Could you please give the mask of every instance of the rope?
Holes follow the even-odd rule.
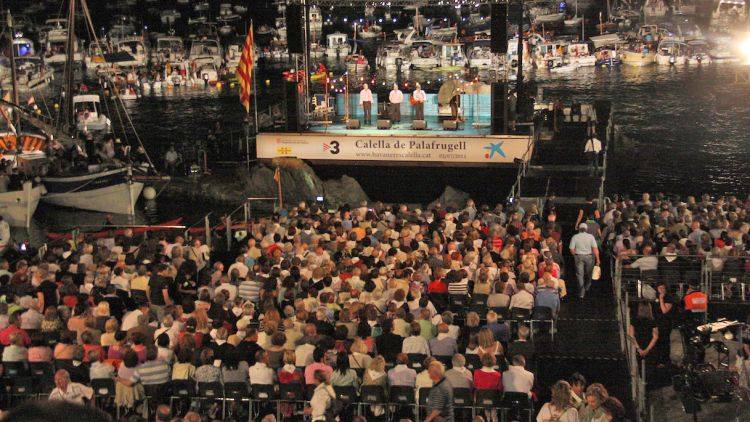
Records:
[[[144,145],[137,132],[130,116],[126,109],[124,104],[118,92],[115,97],[119,100],[121,105],[123,109],[123,112],[128,120],[128,122],[134,130],[134,134],[140,146],[143,150],[148,161],[152,169],[158,173],[155,166],[152,161]]]

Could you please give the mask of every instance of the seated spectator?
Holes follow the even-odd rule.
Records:
[[[81,334],[81,342],[83,346],[84,350],[84,362],[90,362],[89,353],[93,350],[97,350],[100,357],[103,357],[104,354],[102,346],[94,343],[93,333],[86,331]]]
[[[201,365],[194,371],[194,378],[197,383],[214,383],[220,381],[220,370],[214,363],[214,358],[213,351],[209,348],[204,348],[200,354],[200,361]]]
[[[89,353],[89,357],[91,360],[89,371],[89,377],[91,380],[100,379],[114,379],[115,369],[111,364],[103,362],[99,359],[101,358],[99,350],[91,350]]]
[[[157,358],[162,361],[170,365],[174,362],[174,351],[169,347],[170,341],[170,337],[165,333],[160,334],[156,340],[157,354]]]
[[[141,401],[145,396],[145,392],[140,380],[137,368],[139,357],[134,351],[128,351],[125,355],[123,361],[118,370],[116,380],[116,389],[115,404],[130,409],[134,409],[137,403]]]
[[[514,392],[525,393],[531,396],[531,390],[534,385],[534,375],[525,369],[525,358],[521,355],[514,355],[510,366],[503,374],[503,388],[505,392]]]
[[[534,343],[529,341],[530,330],[527,324],[519,324],[517,334],[518,338],[508,344],[508,356],[514,356],[520,354],[526,358],[527,367],[531,369],[536,368],[536,355]]]
[[[536,418],[537,422],[557,421],[562,422],[579,422],[578,413],[572,402],[570,386],[566,381],[558,381],[552,388],[552,393],[550,402],[544,404]]]
[[[171,380],[190,380],[194,378],[196,368],[192,363],[192,351],[186,348],[179,349],[177,356],[177,362],[173,366]]]
[[[324,372],[330,378],[334,369],[326,363],[326,350],[321,347],[317,347],[313,354],[314,362],[305,368],[305,378],[306,384],[311,385],[315,383],[314,377],[315,371],[320,370]]]
[[[158,359],[158,352],[156,346],[148,346],[146,352],[146,362],[143,363],[137,366],[138,377],[142,385],[147,386],[164,386],[170,379],[170,366],[165,362]]]
[[[109,359],[119,360],[123,360],[126,351],[128,350],[125,344],[127,339],[127,334],[123,331],[117,331],[114,336],[115,343],[110,346],[108,350],[107,357]],[[56,359],[62,359],[57,357],[57,353],[56,355]],[[55,350],[57,351],[57,347]]]
[[[408,367],[408,358],[406,354],[401,353],[396,356],[396,365],[388,371],[388,384],[391,386],[396,386],[415,387],[417,372],[413,369]]]
[[[248,381],[249,373],[249,367],[246,361],[244,361],[240,355],[240,350],[233,349],[225,353],[221,365],[221,378],[223,383],[245,383]]]
[[[378,353],[388,362],[394,362],[397,354],[401,353],[403,341],[402,337],[393,333],[393,322],[389,318],[382,322],[383,333],[376,338],[376,342]]]
[[[273,370],[268,365],[269,361],[268,352],[261,350],[256,353],[256,362],[248,371],[248,376],[250,384],[267,385],[273,385],[276,379],[276,375]]]
[[[20,331],[14,331],[8,336],[9,344],[4,349],[2,355],[2,362],[28,362],[28,349],[23,344],[23,338]]]
[[[465,368],[465,357],[461,354],[455,354],[452,358],[452,369],[445,371],[445,377],[454,388],[464,388],[473,389],[474,385],[472,372]]]
[[[51,362],[53,357],[52,351],[48,345],[42,332],[36,332],[31,335],[31,346],[28,350],[28,360],[30,363],[35,362]]]
[[[475,387],[478,390],[490,390],[503,391],[503,382],[502,380],[503,374],[495,370],[496,360],[495,356],[491,354],[486,354],[481,356],[482,367],[474,370],[473,378]]]
[[[487,302],[487,306],[490,308],[508,308],[511,300],[510,296],[504,293],[505,287],[503,281],[499,281],[494,284],[493,291],[488,297]]]
[[[458,352],[457,344],[455,339],[449,335],[449,326],[445,323],[441,323],[438,327],[438,335],[429,341],[431,354],[437,356],[452,356]]]
[[[349,363],[349,356],[344,353],[338,353],[337,355],[336,366],[331,377],[331,385],[335,387],[353,387],[358,389],[361,383],[361,382],[355,370],[351,369]]]
[[[553,318],[556,318],[560,308],[560,298],[558,290],[556,288],[554,279],[550,278],[546,280],[544,287],[537,290],[535,301],[535,305],[541,307],[547,307],[551,309]]]
[[[509,307],[511,310],[515,308],[526,309],[530,311],[534,305],[534,298],[533,294],[528,291],[525,284],[519,281],[518,288],[519,289],[511,298]]]
[[[350,349],[351,353],[349,356],[349,364],[351,368],[356,369],[368,369],[372,360],[367,351],[367,347],[365,343],[361,338],[357,337],[354,341]]]
[[[104,333],[101,335],[99,344],[103,347],[109,347],[116,343],[115,336],[116,332],[118,331],[119,325],[115,318],[110,318],[105,322],[104,327]]]
[[[50,392],[49,399],[51,401],[62,401],[82,405],[86,405],[94,396],[94,390],[90,387],[84,385],[80,383],[71,382],[70,376],[65,369],[59,369],[54,376],[55,388]]]
[[[602,410],[605,416],[609,422],[627,422],[626,413],[624,407],[620,401],[614,397],[608,397],[601,405]]]
[[[425,338],[421,336],[421,325],[417,322],[412,322],[410,325],[410,333],[411,335],[404,339],[402,346],[402,353],[411,354],[421,354],[426,355],[430,354],[429,344]]]
[[[495,339],[503,344],[507,344],[510,338],[510,327],[506,322],[502,321],[502,317],[493,311],[489,311],[487,314],[487,323],[486,328],[491,331]]]
[[[373,358],[367,370],[365,371],[362,384],[363,386],[376,385],[382,386],[385,389],[387,389],[387,376],[385,370],[385,359],[379,355]],[[379,417],[385,413],[385,407],[378,405],[370,405],[367,410],[372,417]]]

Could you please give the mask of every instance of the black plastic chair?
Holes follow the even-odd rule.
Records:
[[[527,412],[528,416],[528,421],[531,422],[534,412],[533,403],[527,393],[517,392],[505,392],[502,399],[502,406],[509,413],[511,420],[521,420],[521,416],[523,412]]]
[[[495,312],[498,316],[502,317],[502,319],[507,321],[511,319],[511,313],[509,308],[505,307],[492,307],[491,310]]]
[[[277,400],[278,395],[274,385],[266,384],[251,384],[251,396],[254,401],[273,401]]]
[[[474,403],[473,390],[469,388],[453,388],[453,403],[455,408],[474,408]]]
[[[251,403],[249,385],[245,382],[228,382],[224,384],[224,402],[230,401],[236,403],[248,402],[248,412],[252,411],[250,410]]]
[[[415,405],[415,390],[413,387],[403,386],[391,386],[389,392],[389,403],[393,404],[402,405]]]
[[[418,373],[424,369],[424,362],[428,355],[412,353],[411,354],[407,354],[408,360],[407,366],[412,369],[416,370]]]
[[[420,388],[417,395],[418,400],[417,409],[417,420],[421,420],[425,418],[420,418],[420,410],[427,407],[429,400],[429,395],[432,388]]]
[[[482,306],[486,307],[487,305],[488,295],[484,294],[475,294],[472,296],[472,300],[471,304],[474,306]]]
[[[18,377],[31,375],[25,362],[3,362],[4,373],[3,377],[11,379]]]
[[[467,295],[462,295],[450,294],[449,297],[450,310],[455,313],[464,314],[464,310],[469,307],[469,299]]]
[[[535,306],[532,310],[531,316],[529,322],[530,326],[530,330],[532,341],[534,336],[534,323],[540,323],[543,328],[545,323],[549,323],[551,328],[550,332],[552,341],[554,342],[555,322],[554,316],[551,308],[544,306]]]
[[[113,404],[116,394],[116,387],[114,379],[108,378],[103,378],[99,379],[91,379],[91,386],[94,391],[94,402],[97,407],[103,409],[106,401],[106,404]],[[119,420],[120,406],[113,406],[116,408],[117,420]]]
[[[502,399],[501,392],[497,390],[476,390],[475,397],[475,406],[480,408],[487,409],[497,409],[502,406],[501,401]]]
[[[438,355],[433,355],[433,357],[444,365],[446,370],[451,368],[452,366],[452,357],[454,356],[450,356],[444,355],[446,356]]]
[[[23,401],[37,398],[37,394],[32,377],[30,376],[17,376],[12,379],[9,393],[9,397],[12,403],[14,398],[19,398]]]
[[[465,367],[471,371],[475,370],[476,369],[481,369],[482,366],[480,357],[476,354],[466,354],[464,355],[465,359]]]
[[[174,400],[190,400],[195,394],[195,382],[191,380],[173,380],[171,383],[170,408],[174,408]]]
[[[386,392],[383,386],[377,385],[365,385],[361,387],[359,400],[359,404],[364,405],[378,405],[387,406]],[[387,419],[387,411],[386,413],[386,421]]]
[[[531,317],[531,310],[528,309],[516,307],[510,310],[511,314],[510,320],[514,321],[518,323],[525,322]]]
[[[299,383],[287,383],[285,384],[279,384],[279,400],[286,402],[304,402],[307,398],[305,389],[303,385]]]
[[[337,399],[341,400],[348,405],[356,403],[359,398],[356,388],[352,386],[344,387],[338,386],[340,387],[333,387],[336,394]]]

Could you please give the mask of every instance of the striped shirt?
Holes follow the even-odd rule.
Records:
[[[257,304],[259,301],[260,290],[261,290],[263,283],[259,281],[255,280],[248,280],[240,283],[238,293],[241,298],[245,299]]]
[[[467,278],[457,282],[453,282],[448,285],[448,293],[452,295],[468,295],[468,282]]]
[[[136,369],[143,385],[158,385],[166,383],[170,380],[170,370],[169,365],[164,362],[159,360],[145,362]]]
[[[453,394],[452,387],[448,381],[444,378],[432,387],[429,393],[427,409],[428,407],[428,415],[434,411],[438,411],[445,422],[454,422],[453,405]]]

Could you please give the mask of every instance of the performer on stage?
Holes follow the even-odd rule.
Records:
[[[403,93],[398,89],[398,84],[394,84],[392,90],[389,95],[390,108],[389,113],[390,120],[394,123],[400,122],[401,117],[400,108],[403,101]]]
[[[460,98],[461,93],[462,95],[462,91],[460,88],[456,88],[453,92],[453,95],[449,102],[453,119],[457,122],[464,122],[464,119],[459,116]]]
[[[363,84],[363,88],[360,93],[359,100],[359,105],[363,108],[364,118],[364,124],[367,125],[371,124],[371,111],[373,99],[373,94],[369,88],[368,84]]]
[[[424,120],[424,103],[426,99],[426,93],[421,89],[421,85],[416,82],[415,89],[412,94],[412,103],[415,110],[415,120]]]

